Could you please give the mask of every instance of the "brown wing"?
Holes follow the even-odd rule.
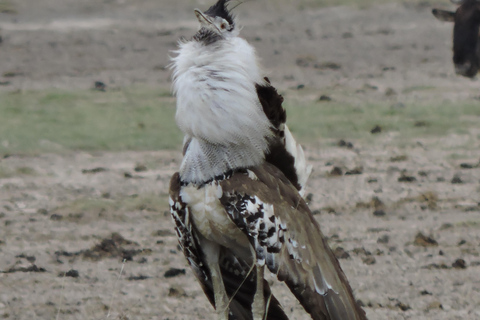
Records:
[[[182,201],[180,196],[181,184],[179,174],[175,173],[171,178],[170,187],[170,208],[180,246],[193,272],[210,302],[215,307],[213,287],[210,270],[208,269],[204,259],[204,254],[196,236],[197,232],[190,218],[190,209],[186,203]],[[229,320],[253,320],[251,308],[255,291],[256,281],[256,272],[249,273],[250,266],[239,260],[224,247],[219,263],[226,290],[229,297],[234,297],[230,305],[230,309]],[[271,299],[267,320],[289,320],[279,302],[271,293],[268,283],[264,280],[264,296]]]
[[[247,235],[256,251],[258,265],[266,264],[270,271],[277,274],[278,279],[285,282],[306,310],[316,320],[357,320],[366,319],[365,313],[356,303],[348,282],[339,264],[325,240],[316,221],[299,193],[279,169],[266,162],[265,165],[250,169],[249,173],[236,173],[229,179],[221,182],[224,195],[221,200],[231,218]]]

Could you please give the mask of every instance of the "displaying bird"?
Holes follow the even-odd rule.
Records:
[[[284,281],[313,319],[333,319],[337,320],[366,319],[364,311],[357,305],[347,280],[302,196],[311,167],[307,166],[301,147],[296,143],[285,124],[286,114],[282,106],[283,99],[262,75],[253,47],[240,37],[236,20],[228,8],[229,0],[221,0],[204,12],[196,9],[194,13],[202,26],[190,41],[181,42],[172,61],[173,73],[173,90],[177,100],[176,122],[185,135],[183,157],[179,172],[173,175],[170,185],[170,207],[180,245],[194,273],[221,320],[231,319],[280,320],[288,318],[278,300],[273,296],[264,276],[265,268],[277,276],[278,280]]]

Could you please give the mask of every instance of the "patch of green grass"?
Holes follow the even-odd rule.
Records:
[[[173,98],[162,91],[146,88],[129,88],[124,90],[101,92],[89,90],[81,91],[62,91],[58,90],[18,92],[0,92],[0,153],[25,153],[58,152],[73,150],[109,150],[113,151],[128,150],[154,150],[178,148],[181,144],[182,136],[174,121],[175,107]]]
[[[7,168],[3,167],[5,166],[0,166],[0,179],[3,179],[12,177],[13,175],[12,171]]]
[[[373,142],[387,132],[398,132],[398,139],[408,140],[420,137],[443,136],[452,133],[463,133],[468,132],[469,128],[475,128],[480,122],[480,110],[474,102],[452,103],[408,104],[403,108],[394,108],[386,104],[374,104],[366,103],[360,106],[337,102],[325,103],[312,103],[308,104],[300,102],[296,104],[291,102],[286,105],[289,128],[301,142],[309,143],[324,139],[361,139]],[[382,128],[382,132],[378,134],[371,134],[370,130],[377,125]]]
[[[16,173],[19,175],[26,175],[30,176],[37,175],[37,173],[34,168],[28,167],[19,167],[16,169]]]
[[[21,176],[33,176],[37,175],[37,173],[34,168],[28,167],[19,167],[15,169],[4,167],[6,166],[0,166],[0,179]]]
[[[181,148],[182,135],[175,123],[175,99],[165,91],[141,87],[134,87],[115,91],[100,92],[91,90],[79,91],[62,91],[58,90],[0,93],[0,154],[13,153],[21,153],[28,154],[46,152],[60,152],[80,150],[91,151],[153,150]],[[435,102],[419,104],[408,103],[402,108],[392,108],[389,102],[374,103],[306,102],[288,98],[285,104],[288,114],[289,128],[302,143],[311,143],[324,139],[362,139],[372,143],[389,132],[397,132],[396,139],[407,141],[418,137],[441,136],[453,133],[467,133],[480,122],[480,110],[474,102]],[[370,130],[377,125],[383,129],[380,134],[371,134]]]
[[[5,0],[0,0],[0,13],[15,14],[17,13],[16,9],[14,5],[11,1]]]
[[[422,91],[433,90],[437,88],[433,86],[413,86],[411,87],[405,88],[403,91],[404,94],[406,94],[418,91]]]

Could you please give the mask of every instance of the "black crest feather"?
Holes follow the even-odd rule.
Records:
[[[206,11],[203,13],[205,14],[212,17],[220,17],[224,19],[231,25],[235,24],[234,23],[232,14],[229,11],[227,6],[230,1],[231,0],[219,0],[217,3],[212,6]]]

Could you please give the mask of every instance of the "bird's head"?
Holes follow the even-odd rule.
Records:
[[[229,0],[217,0],[219,1],[204,12],[198,9],[194,10],[196,16],[201,25],[201,29],[197,33],[194,38],[199,41],[203,41],[207,44],[214,42],[221,39],[225,39],[232,36],[236,36],[237,34],[235,26],[235,18],[230,12],[228,6]]]

